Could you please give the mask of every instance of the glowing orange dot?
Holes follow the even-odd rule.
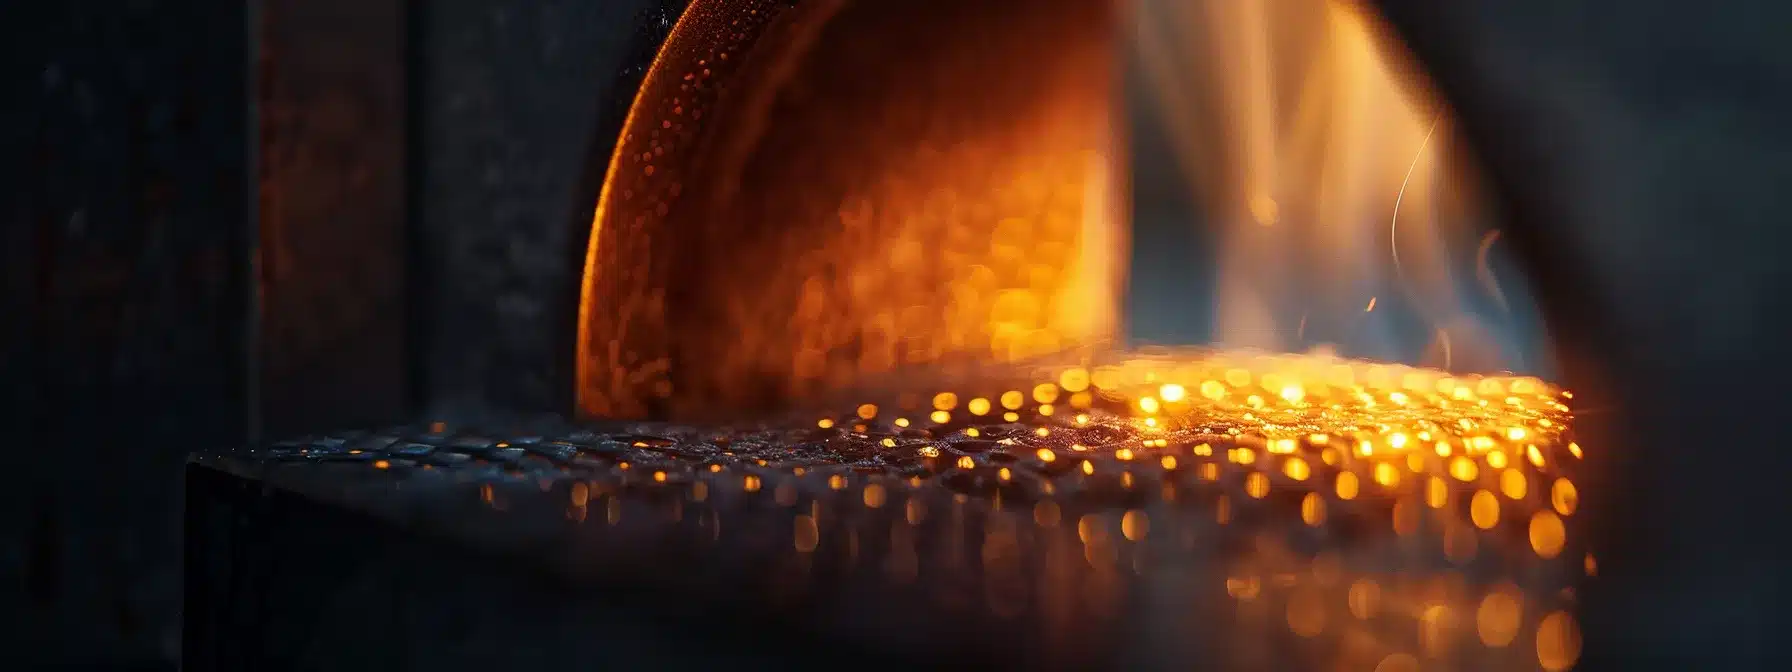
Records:
[[[1512,499],[1521,499],[1526,495],[1528,488],[1528,483],[1524,474],[1519,469],[1508,469],[1503,471],[1500,476],[1500,487],[1503,494]]]
[[[954,409],[958,402],[957,395],[951,392],[942,392],[935,395],[933,399],[933,405],[936,410],[941,411],[949,411]]]
[[[1245,486],[1247,494],[1255,498],[1260,499],[1267,496],[1270,489],[1269,478],[1260,472],[1253,472],[1246,476]]]
[[[1529,527],[1529,538],[1534,551],[1542,558],[1553,558],[1560,554],[1565,544],[1565,527],[1562,521],[1553,511],[1540,511],[1532,517]]]
[[[1539,662],[1544,669],[1550,672],[1557,672],[1572,668],[1579,658],[1582,646],[1582,639],[1578,624],[1567,612],[1558,611],[1546,615],[1539,624],[1536,639],[1536,645]]]
[[[1375,615],[1378,610],[1380,599],[1380,592],[1379,585],[1372,580],[1367,578],[1358,580],[1351,585],[1347,592],[1347,606],[1352,615],[1360,619],[1368,619]]]
[[[1448,503],[1449,486],[1443,479],[1436,477],[1431,477],[1426,480],[1425,494],[1426,502],[1430,507],[1441,509]]]
[[[1024,403],[1026,397],[1019,391],[1007,391],[1002,394],[999,399],[1002,407],[1011,410],[1019,409]]]
[[[1255,598],[1260,591],[1261,583],[1257,577],[1253,576],[1227,578],[1226,582],[1228,594],[1239,600],[1250,600]]]
[[[797,551],[803,553],[808,553],[813,551],[817,548],[819,540],[819,530],[813,517],[806,515],[797,515],[794,522],[794,545]]]
[[[1420,521],[1420,513],[1413,502],[1402,499],[1395,503],[1392,513],[1392,525],[1396,533],[1404,536],[1414,534],[1418,529]]]
[[[1487,646],[1497,648],[1509,645],[1517,636],[1521,623],[1523,607],[1516,589],[1508,586],[1502,586],[1488,593],[1482,600],[1477,610],[1476,619],[1479,638]]]
[[[1137,510],[1129,510],[1122,516],[1122,528],[1123,536],[1130,541],[1139,541],[1145,538],[1149,529],[1149,519],[1143,511]]]
[[[1339,498],[1343,500],[1351,500],[1355,498],[1359,492],[1360,486],[1358,478],[1354,473],[1348,472],[1343,472],[1338,474],[1336,481],[1336,491]]]
[[[1373,474],[1376,482],[1385,487],[1391,488],[1397,486],[1400,480],[1400,472],[1391,464],[1383,462],[1375,465]]]
[[[1310,525],[1317,526],[1324,523],[1326,516],[1325,501],[1315,492],[1309,492],[1302,498],[1301,509],[1302,520]]]
[[[1478,476],[1478,469],[1475,462],[1466,457],[1458,456],[1450,461],[1449,467],[1449,471],[1452,476],[1462,481],[1472,481]]]
[[[1562,515],[1571,515],[1578,509],[1578,495],[1577,490],[1572,482],[1565,478],[1559,478],[1551,486],[1551,500],[1553,508]]]
[[[589,500],[590,492],[590,488],[585,482],[576,482],[572,484],[569,494],[572,506],[577,507],[582,507],[586,506]]]
[[[1066,391],[1074,393],[1083,391],[1088,388],[1090,382],[1088,370],[1081,368],[1072,368],[1061,373],[1059,379],[1059,385]]]
[[[1497,524],[1500,516],[1500,505],[1494,494],[1485,490],[1479,490],[1472,496],[1470,510],[1471,520],[1478,527],[1482,529],[1490,529]]]

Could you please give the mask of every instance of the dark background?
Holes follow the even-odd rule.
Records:
[[[187,453],[246,444],[256,437],[491,410],[562,411],[570,406],[571,314],[596,182],[594,156],[607,159],[610,137],[596,131],[619,126],[635,79],[683,4],[668,0],[262,0],[72,0],[0,4],[0,182],[0,426],[20,478],[0,493],[0,666],[172,662],[179,651],[180,464]]]
[[[414,417],[568,409],[573,293],[600,164],[641,66],[682,5],[676,0],[262,0],[67,0],[0,5],[0,172],[0,418],[18,481],[0,491],[0,614],[6,654],[31,664],[172,661],[178,641],[179,464],[183,455],[306,430]],[[1792,182],[1792,15],[1775,3],[1557,0],[1382,0],[1462,113],[1465,133],[1493,171],[1550,320],[1571,357],[1571,380],[1597,374],[1611,392],[1588,420],[1624,425],[1604,454],[1611,484],[1598,498],[1613,555],[1605,612],[1588,616],[1643,652],[1678,652],[1689,661],[1758,663],[1785,654],[1774,642],[1788,602],[1780,557],[1764,551],[1788,508],[1782,492],[1789,465],[1777,420],[1787,393],[1784,239]]]

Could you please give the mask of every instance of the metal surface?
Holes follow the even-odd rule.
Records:
[[[255,29],[261,38],[257,63],[258,189],[256,269],[256,365],[253,430],[276,438],[324,428],[394,421],[411,412],[406,392],[406,221],[407,150],[406,13],[403,1],[264,1]]]
[[[942,368],[955,361],[1014,361],[1103,340],[1110,335],[1119,272],[1103,243],[1118,225],[1108,214],[1108,112],[1112,104],[1114,10],[1105,0],[954,2],[707,0],[695,3],[669,38],[622,130],[596,214],[579,317],[578,410],[583,416],[697,419],[760,411],[907,367]]]
[[[1273,455],[1246,467],[1228,460],[1224,444],[1202,456],[1216,428],[1170,432],[1163,448],[1115,452],[1134,441],[1126,423],[1052,423],[1036,418],[1025,423],[970,423],[925,432],[874,422],[829,429],[712,429],[654,424],[591,426],[538,423],[514,435],[438,426],[324,436],[283,443],[252,454],[198,458],[192,468],[199,495],[232,488],[248,501],[306,500],[319,509],[279,519],[291,526],[332,511],[349,513],[396,538],[432,539],[443,562],[489,555],[494,578],[553,577],[547,584],[512,588],[504,600],[645,614],[676,630],[743,628],[716,613],[751,618],[746,651],[790,657],[810,647],[857,652],[857,660],[1041,668],[1311,669],[1423,658],[1478,669],[1526,669],[1579,656],[1573,589],[1588,569],[1574,517],[1565,549],[1538,550],[1532,511],[1551,509],[1547,478],[1488,513],[1473,481],[1383,492],[1364,476],[1362,495],[1330,492],[1336,471],[1303,448],[1315,471],[1295,479]],[[411,645],[304,643],[291,633],[242,631],[225,607],[280,588],[271,584],[231,598],[215,584],[196,585],[189,643],[194,655],[274,656],[278,646],[302,646],[309,664],[335,668],[363,655],[388,656]],[[240,576],[272,571],[276,556],[231,544],[279,543],[280,527],[252,517],[239,532],[194,524],[195,562],[223,563],[199,574]],[[571,642],[604,640],[606,625],[581,619],[502,643],[522,650],[565,651]],[[328,632],[339,628],[343,597],[277,611]],[[303,567],[330,567],[366,551],[339,547],[285,560]],[[324,581],[307,568],[292,576],[329,595],[365,590],[364,580]],[[404,614],[435,601],[422,595],[393,603]],[[1056,446],[1061,459],[1035,455],[1042,445]]]

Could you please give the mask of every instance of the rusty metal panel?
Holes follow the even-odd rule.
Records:
[[[399,0],[273,0],[265,4],[258,26],[263,39],[258,68],[260,243],[258,255],[260,364],[259,429],[272,435],[318,429],[324,426],[396,420],[407,412],[405,323],[406,199],[406,3]]]

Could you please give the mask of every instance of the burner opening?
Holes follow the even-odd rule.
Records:
[[[593,226],[579,320],[578,407],[587,416],[695,419],[750,415],[866,395],[907,406],[947,381],[1037,377],[1033,369],[1135,362],[1138,344],[1213,344],[1232,350],[1316,353],[1307,368],[1332,366],[1336,356],[1365,357],[1463,373],[1551,373],[1539,319],[1500,242],[1500,233],[1446,111],[1373,17],[1351,2],[1314,0],[1239,3],[1069,0],[974,3],[782,2],[698,1],[680,20],[649,72],[613,156]],[[1207,351],[1181,351],[1192,367],[1210,360]]]

